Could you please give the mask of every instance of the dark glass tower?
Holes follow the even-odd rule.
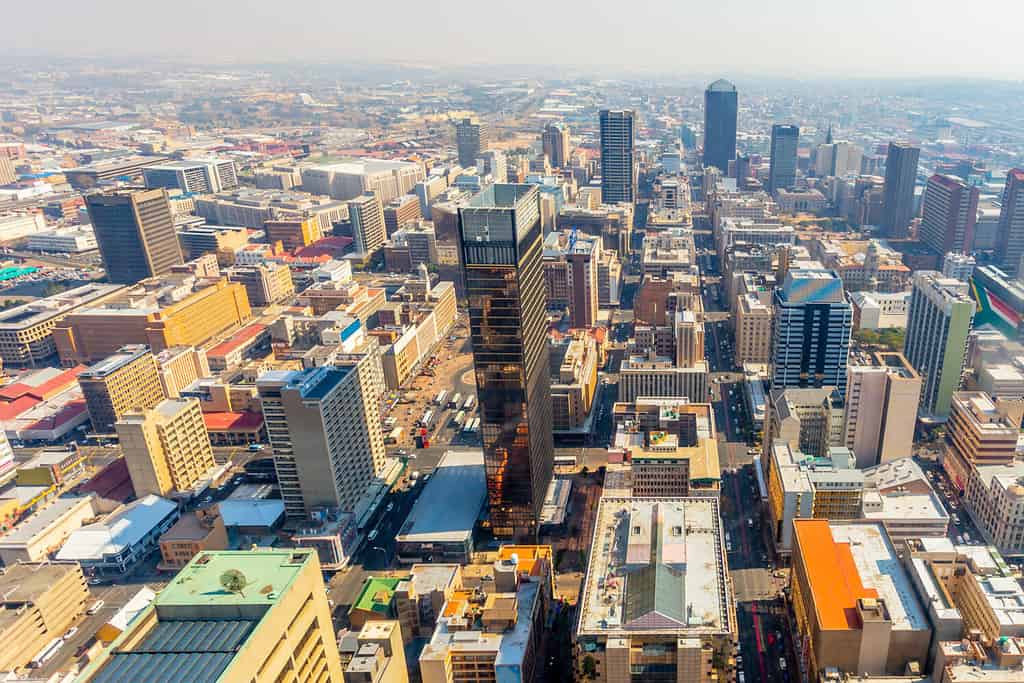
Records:
[[[795,125],[786,125],[776,124],[772,126],[771,139],[769,181],[768,191],[773,192],[779,189],[790,189],[795,184],[799,135],[799,127]]]
[[[600,139],[602,187],[602,202],[608,204],[623,202],[634,203],[636,195],[635,135],[635,113],[631,110],[601,110],[599,115],[600,119]]]
[[[181,264],[183,260],[166,191],[162,189],[120,191],[110,194],[95,194],[86,196],[87,208],[109,281],[118,284],[133,284],[141,280],[167,273],[172,266]]]
[[[910,223],[914,213],[914,193],[920,149],[905,143],[889,143],[887,155],[882,214],[882,226],[885,236],[893,238],[903,238],[908,235]]]
[[[736,141],[738,102],[737,90],[733,84],[725,80],[720,79],[709,85],[705,92],[705,108],[703,162],[705,166],[714,166],[720,169],[723,174],[727,174],[729,162],[736,157]]]
[[[492,530],[498,537],[527,538],[536,536],[538,516],[552,475],[553,451],[545,287],[542,269],[542,237],[538,186],[515,184],[496,184],[486,189],[459,211],[459,241],[468,303]]]

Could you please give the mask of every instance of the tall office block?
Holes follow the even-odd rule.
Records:
[[[777,288],[774,297],[774,308],[771,388],[834,386],[845,396],[847,377],[847,363],[853,318],[852,307],[844,298],[842,281],[833,270],[803,269],[789,271],[782,287]]]
[[[85,399],[93,430],[98,433],[113,433],[115,422],[131,410],[144,410],[154,407],[165,398],[156,359],[146,345],[131,345],[123,348],[115,354],[92,366],[78,376],[78,381]]]
[[[459,237],[470,322],[492,528],[498,537],[535,535],[540,511],[552,475],[553,455],[549,360],[547,337],[545,282],[542,270],[542,234],[540,222],[539,192],[536,186],[503,184],[490,186],[459,211],[460,224]]]
[[[111,194],[95,194],[86,196],[87,208],[109,281],[120,284],[133,284],[142,279],[165,274],[175,265],[184,263],[165,189],[118,191]]]
[[[553,168],[561,168],[569,166],[570,142],[570,131],[566,125],[559,123],[549,123],[545,126],[542,136],[542,142],[543,152]]]
[[[601,110],[599,115],[600,119],[600,139],[602,186],[602,203],[613,204],[621,202],[632,204],[636,197],[635,121],[635,112],[631,110]]]
[[[489,140],[489,132],[487,124],[470,118],[465,118],[456,123],[456,140],[459,164],[465,168],[475,166],[482,152],[488,150]]]
[[[367,255],[373,254],[382,247],[387,238],[387,234],[383,207],[380,201],[373,192],[367,192],[356,198],[348,201],[349,216],[355,241],[356,250],[361,253]]]
[[[797,153],[799,138],[799,127],[795,125],[776,124],[772,126],[768,191],[773,192],[779,189],[791,189],[795,183],[797,162]]]
[[[968,185],[958,178],[940,174],[934,174],[929,179],[924,193],[922,215],[918,238],[942,256],[950,252],[965,253],[972,251],[974,232],[977,219],[979,195],[979,188]]]
[[[864,468],[911,456],[917,408],[919,402],[922,382],[921,378],[901,353],[880,352],[867,355],[858,355],[857,363],[849,366],[845,418],[845,446],[855,454],[858,468]]]
[[[124,414],[115,424],[135,494],[139,498],[149,494],[164,496],[174,492],[185,492],[197,484],[216,464],[198,399],[165,399],[151,409]]]
[[[115,683],[121,681],[216,681],[220,683],[287,682],[343,683],[344,679],[318,555],[309,549],[259,549],[244,551],[207,551],[198,553],[137,616],[132,619],[113,643],[92,659],[75,680],[79,683]]]
[[[258,378],[257,385],[286,513],[291,519],[304,520],[314,508],[326,507],[352,511],[368,486],[384,468],[385,450],[380,426],[379,396],[366,371],[372,359],[368,356],[354,365],[346,367],[322,367],[306,371],[271,371]]]
[[[882,228],[886,237],[899,238],[906,237],[914,212],[914,193],[920,149],[905,143],[891,142],[888,147],[882,213]]]
[[[727,175],[729,163],[736,157],[736,140],[738,105],[737,87],[722,78],[709,85],[705,91],[704,104],[705,119],[704,124],[703,165],[716,167]]]
[[[1002,198],[996,244],[995,254],[1001,264],[1004,271],[1021,277],[1024,273],[1019,268],[1024,252],[1024,169],[1016,168],[1008,172]]]
[[[920,412],[925,415],[943,417],[949,414],[952,395],[959,388],[966,355],[967,341],[975,311],[975,304],[970,296],[967,284],[950,278],[944,278],[938,271],[919,271],[914,274],[904,353],[907,359],[923,378],[920,406]]]

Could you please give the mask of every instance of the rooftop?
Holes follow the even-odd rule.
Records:
[[[594,540],[583,592],[578,634],[610,636],[634,633],[668,633],[678,635],[728,632],[731,628],[726,559],[723,552],[717,500],[710,498],[639,499],[624,497],[604,497],[597,510]]]
[[[107,376],[135,360],[149,353],[149,347],[145,345],[135,344],[123,347],[116,353],[90,366],[79,375],[79,379],[99,379]]]
[[[38,535],[46,531],[60,520],[67,514],[81,507],[93,505],[94,496],[90,495],[74,497],[75,496],[58,497],[38,510],[32,515],[18,523],[11,531],[0,537],[0,547],[19,546],[30,542]]]
[[[283,550],[263,549],[248,551],[204,551],[195,556],[158,595],[155,602],[158,607],[177,606],[270,605],[288,588],[309,561],[315,556],[312,551],[291,549]],[[228,591],[221,584],[221,575],[230,570],[241,571],[247,582],[246,590],[237,592]]]
[[[477,519],[486,501],[486,479],[482,451],[461,451],[449,450],[442,456],[420,496],[415,502],[398,535],[398,542],[459,542],[471,535]]]
[[[176,504],[158,496],[150,494],[127,505],[101,521],[81,528],[72,533],[57,554],[57,560],[99,560],[108,555],[117,554],[121,549],[136,544],[178,507]]]
[[[392,600],[398,586],[404,580],[400,578],[375,577],[371,576],[366,579],[359,594],[353,602],[352,609],[356,609],[386,615],[390,613]]]
[[[0,576],[0,604],[27,602],[36,600],[63,577],[67,574],[81,571],[76,563],[64,563],[47,562],[43,563],[19,563],[8,568]]]

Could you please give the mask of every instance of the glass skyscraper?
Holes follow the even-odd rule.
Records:
[[[797,156],[799,137],[799,127],[795,125],[776,124],[772,126],[771,139],[769,178],[768,187],[769,192],[773,192],[779,189],[791,189],[796,181]]]
[[[600,130],[602,189],[602,203],[611,204],[622,202],[633,203],[636,197],[635,130],[635,113],[631,110],[601,110],[599,115],[600,119]]]
[[[459,209],[459,238],[471,331],[492,530],[497,537],[535,537],[539,513],[552,476],[553,446],[545,288],[542,267],[542,235],[538,187],[524,184],[495,184],[483,190],[468,206]]]
[[[720,169],[723,174],[727,174],[729,162],[736,157],[736,141],[738,102],[737,90],[733,84],[725,80],[720,79],[709,85],[705,92],[705,112],[703,152],[703,162],[705,166],[714,166]]]

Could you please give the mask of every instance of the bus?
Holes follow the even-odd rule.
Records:
[[[462,427],[465,421],[466,416],[465,411],[460,410],[452,419],[453,424],[457,427]]]
[[[455,393],[453,397],[449,401],[447,407],[454,410],[459,408],[462,398],[461,393]]]
[[[59,637],[50,641],[36,656],[29,664],[29,668],[38,668],[42,666],[54,656],[62,646],[64,641]]]
[[[479,430],[480,422],[480,418],[474,418],[472,422],[471,432],[476,432]]]
[[[441,390],[435,398],[433,403],[438,406],[442,407],[442,408],[446,406],[446,401],[448,394],[447,390]]]
[[[570,472],[575,471],[577,464],[576,456],[572,455],[554,455],[553,466],[556,472]]]
[[[463,409],[467,411],[472,410],[475,404],[476,397],[472,394],[467,396],[463,405]]]
[[[473,426],[476,418],[467,418],[462,429],[462,433],[467,434],[471,433],[473,430]]]
[[[422,427],[429,428],[433,426],[434,414],[434,410],[428,409],[424,414],[419,421],[418,425]]]
[[[383,442],[390,445],[397,444],[402,436],[403,430],[401,427],[395,427],[388,433]]]

